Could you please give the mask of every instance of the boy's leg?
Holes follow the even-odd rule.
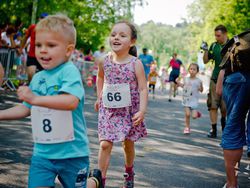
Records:
[[[155,85],[153,83],[152,87],[153,93],[153,99],[155,96]]]
[[[89,172],[89,157],[77,157],[79,158],[74,158],[59,160],[55,160],[55,164],[58,172],[58,178],[59,180],[65,188],[78,187],[87,188],[87,180]]]
[[[55,183],[54,183],[57,173],[53,163],[50,160],[39,157],[33,156],[31,160],[31,163],[29,173],[28,186],[29,188],[46,187],[54,187],[55,185]]]
[[[98,157],[98,164],[100,171],[101,169],[103,181],[104,186],[105,188],[105,183],[107,171],[110,161],[111,153],[113,145],[113,143],[108,141],[104,141],[106,140],[100,142],[100,147]]]

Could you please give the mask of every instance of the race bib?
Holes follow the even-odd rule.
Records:
[[[131,97],[130,88],[129,84],[126,83],[122,84],[106,84],[105,82],[103,89],[103,93],[102,98],[104,107],[111,108],[121,108],[131,106]]]
[[[151,80],[152,82],[156,82],[157,81],[157,77],[152,77]]]
[[[31,110],[31,117],[32,129],[33,139],[35,143],[47,144],[51,144],[60,143],[71,141],[75,139],[74,136],[73,122],[72,113],[71,111],[57,110],[42,107],[34,106],[33,106]]]

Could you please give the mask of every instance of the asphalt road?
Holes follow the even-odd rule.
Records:
[[[209,123],[209,118],[205,103],[205,95],[202,96],[200,103],[200,109],[202,116],[200,119],[191,121],[191,127],[192,131],[190,135],[183,135],[184,119],[184,112],[181,103],[181,97],[179,96],[171,102],[168,102],[166,94],[158,92],[155,100],[150,97],[148,111],[146,118],[148,133],[148,137],[139,141],[136,145],[135,175],[135,188],[222,188],[226,180],[225,176],[223,156],[221,147],[219,146],[221,136],[220,125],[218,126],[219,134],[217,139],[208,139],[206,135],[210,128]],[[0,121],[0,188],[22,188],[27,187],[27,181],[30,159],[32,152],[32,142],[30,122],[29,118],[12,121]],[[86,100],[84,112],[86,117],[91,150],[91,168],[97,167],[98,140],[97,139],[97,114],[93,109],[95,98],[91,89],[86,89]],[[120,144],[115,144],[112,154],[111,163],[108,173],[107,184],[107,188],[116,188],[121,187],[122,183],[123,167],[123,152]],[[0,95],[0,109],[4,109],[19,103],[14,93],[2,92]],[[239,184],[241,188],[250,188],[250,180],[246,174],[240,172],[239,177]],[[246,157],[245,151],[241,165],[241,170],[247,172],[245,168],[249,162]]]

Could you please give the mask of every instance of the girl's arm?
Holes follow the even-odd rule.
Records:
[[[21,104],[22,105],[18,105],[14,107],[4,110],[0,110],[0,120],[13,120],[20,119],[26,117],[30,115],[30,109],[25,106]]]
[[[105,60],[100,60],[100,62],[98,62],[98,71],[96,84],[97,90],[97,100],[95,104],[95,110],[98,111],[99,109],[99,103],[101,96],[102,91],[103,89],[104,81],[104,77],[103,62]]]
[[[140,103],[139,112],[136,113],[132,119],[134,125],[137,125],[143,121],[144,117],[145,114],[147,109],[148,97],[147,82],[145,76],[144,69],[142,64],[141,61],[138,60],[135,65],[135,70],[136,76],[138,83],[140,95]]]
[[[17,92],[19,99],[28,103],[32,105],[44,107],[61,110],[73,110],[77,108],[79,101],[79,99],[75,96],[68,94],[63,94],[52,96],[37,96],[34,94],[32,92],[29,87],[25,86],[20,86]]]

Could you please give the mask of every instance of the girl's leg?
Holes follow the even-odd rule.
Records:
[[[133,167],[133,166],[135,155],[134,142],[130,140],[125,140],[123,143],[124,154],[125,162],[125,166],[128,167]]]
[[[124,152],[125,164],[124,182],[123,188],[134,188],[134,171],[133,167],[135,156],[134,142],[130,140],[125,140],[123,143]]]
[[[191,129],[190,128],[190,117],[191,111],[189,107],[185,107],[185,128]]]
[[[98,158],[98,163],[99,169],[100,169],[102,173],[103,183],[105,186],[105,181],[108,167],[109,167],[111,153],[113,145],[113,143],[108,141],[101,141],[100,144],[100,146]]]

